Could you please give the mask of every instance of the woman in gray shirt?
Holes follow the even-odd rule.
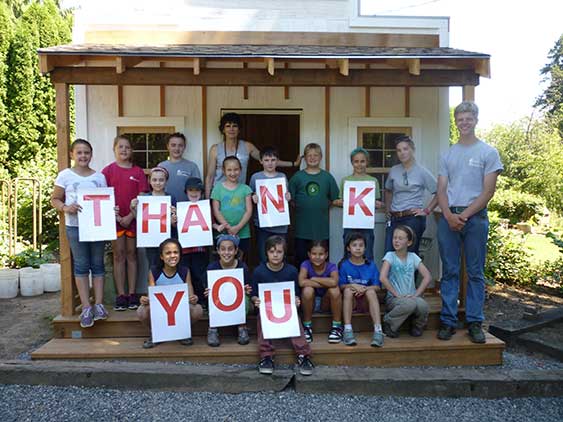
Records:
[[[393,231],[399,225],[406,225],[412,228],[416,235],[416,239],[408,250],[418,255],[419,251],[420,240],[426,228],[426,218],[437,205],[437,184],[436,179],[428,170],[417,163],[414,157],[415,145],[411,138],[405,135],[396,139],[395,144],[397,155],[400,163],[392,167],[385,182],[385,203],[388,220],[386,230],[385,251],[393,251]],[[425,208],[424,204],[424,194],[427,189],[434,196]]]

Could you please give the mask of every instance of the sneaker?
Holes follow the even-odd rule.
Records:
[[[479,343],[481,344],[486,342],[485,334],[484,333],[480,322],[471,322],[468,326],[468,332],[470,339],[473,343]]]
[[[328,335],[328,343],[333,343],[331,344],[340,343],[342,340],[342,329],[343,328],[339,327],[332,326],[330,331]]]
[[[311,360],[309,356],[301,355],[298,358],[299,373],[305,376],[309,376],[313,374],[313,371],[314,365]]]
[[[94,307],[94,321],[100,320],[104,320],[108,318],[108,313],[103,304],[95,304]]]
[[[456,330],[455,328],[448,325],[442,324],[441,324],[437,334],[437,338],[441,340],[450,340],[453,335],[454,333],[455,335]]]
[[[120,295],[116,297],[115,304],[113,309],[116,311],[125,311],[128,307],[129,303],[128,301],[128,297],[124,295]]]
[[[271,357],[270,358],[269,356],[264,358],[259,362],[258,367],[259,373],[264,374],[273,374],[274,370],[274,363]]]
[[[372,348],[373,347],[382,347],[384,343],[384,335],[382,331],[374,331],[371,343]]]
[[[145,349],[150,349],[156,346],[156,343],[154,343],[153,344],[152,339],[149,338],[143,342],[142,348]]]
[[[387,336],[391,338],[398,338],[399,336],[399,332],[391,329],[391,325],[387,322],[384,322],[383,325],[383,333]]]
[[[91,306],[90,306],[83,309],[80,316],[80,326],[83,328],[88,328],[93,326],[94,324],[94,314],[93,310]]]
[[[186,339],[179,340],[180,345],[189,346],[193,345],[193,341],[192,338],[184,338]]]
[[[220,346],[220,340],[218,330],[217,328],[209,328],[207,337],[207,341],[208,345],[212,347],[216,347]]]
[[[245,326],[245,328],[239,328],[238,333],[238,338],[237,340],[238,344],[243,345],[248,345],[250,341],[249,336],[248,330]]]
[[[313,341],[313,334],[312,327],[310,326],[304,326],[304,336],[307,342],[310,343]]]
[[[355,346],[357,343],[354,334],[352,330],[344,330],[343,335],[343,341],[345,345],[350,346]]]
[[[418,327],[413,326],[410,331],[410,335],[413,337],[418,337],[422,336],[423,332],[423,329]]]
[[[131,310],[135,310],[140,306],[140,302],[139,297],[137,294],[133,293],[128,296],[128,309]]]

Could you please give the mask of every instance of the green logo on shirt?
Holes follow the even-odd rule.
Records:
[[[316,182],[309,182],[306,186],[306,191],[308,196],[317,196],[320,192],[320,187],[318,183]]]

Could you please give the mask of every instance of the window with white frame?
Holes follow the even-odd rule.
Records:
[[[147,171],[168,158],[168,152],[166,146],[166,139],[168,135],[175,132],[175,127],[171,126],[122,126],[118,128],[118,134],[127,137],[131,142],[133,153],[133,160],[134,164],[139,166]]]

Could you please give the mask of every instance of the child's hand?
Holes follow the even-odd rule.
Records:
[[[197,304],[198,300],[198,296],[193,294],[189,296],[189,303],[193,305]]]
[[[120,212],[119,206],[115,206],[114,208],[115,216],[118,217],[119,217],[119,210]]]
[[[131,223],[131,222],[133,219],[133,214],[129,213],[127,216],[123,217],[118,217],[118,220],[117,220],[122,227],[127,228],[128,228]]]
[[[385,208],[385,204],[381,201],[377,200],[376,199],[375,204],[376,209],[381,209]]]
[[[332,202],[333,205],[339,207],[343,207],[343,200],[341,199],[337,199]]]
[[[148,305],[149,303],[149,298],[146,296],[142,296],[141,295],[140,300],[141,305]]]
[[[296,166],[295,167],[299,168],[303,159],[303,155],[299,154],[296,159],[294,163],[292,163]]]
[[[246,294],[249,295],[250,295],[252,291],[252,287],[250,285],[246,284],[245,286],[244,284],[244,289]]]
[[[253,194],[252,196],[252,200],[254,204],[258,204],[258,198],[257,194]]]
[[[210,292],[209,288],[206,288],[204,291],[204,296],[207,298],[209,296],[209,292]]]
[[[171,207],[171,222],[172,224],[176,224],[177,222],[177,214],[176,207],[172,206]]]
[[[256,308],[260,308],[259,307],[261,303],[260,299],[259,298],[255,298],[255,301],[254,299],[253,303]]]
[[[130,206],[131,210],[136,210],[138,204],[138,200],[137,198],[133,198],[130,203]]]
[[[289,203],[291,200],[291,193],[288,191],[286,191],[285,198]]]
[[[296,305],[298,308],[301,304],[301,302],[300,297],[296,296]]]
[[[237,226],[229,226],[227,230],[229,234],[236,236],[240,230],[240,229],[237,224]]]
[[[70,214],[75,214],[81,211],[82,211],[82,207],[76,203],[72,203],[74,204],[66,205],[66,212]]]

